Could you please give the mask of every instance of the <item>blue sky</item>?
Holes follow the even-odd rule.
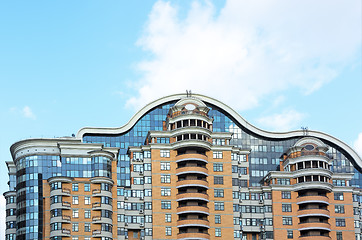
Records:
[[[361,2],[357,0],[341,1],[287,1],[281,0],[235,1],[201,1],[1,1],[0,6],[0,109],[1,115],[0,162],[0,172],[4,177],[7,173],[5,162],[11,160],[9,148],[15,141],[31,137],[56,137],[70,135],[85,126],[115,127],[125,124],[136,111],[152,100],[170,94],[183,92],[187,89],[219,99],[238,111],[244,118],[257,127],[273,131],[297,130],[302,126],[328,133],[349,144],[362,154],[362,109]],[[7,191],[6,180],[0,182],[0,192]]]

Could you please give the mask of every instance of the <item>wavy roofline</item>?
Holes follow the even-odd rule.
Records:
[[[342,141],[328,134],[313,130],[304,131],[302,130],[297,130],[285,132],[270,132],[256,127],[248,122],[238,113],[226,104],[207,96],[193,93],[192,96],[202,100],[207,103],[214,105],[218,107],[227,113],[244,128],[253,133],[262,137],[279,140],[297,137],[302,137],[306,136],[319,138],[329,142],[339,147],[353,159],[350,160],[354,161],[354,165],[358,167],[361,172],[362,170],[362,160],[356,152],[348,145]],[[171,101],[177,101],[188,96],[185,94],[174,94],[172,95],[166,96],[153,101],[145,106],[135,114],[133,116],[126,124],[120,127],[84,127],[79,130],[77,134],[77,138],[82,139],[84,135],[88,133],[93,134],[108,134],[106,135],[121,134],[130,130],[140,119],[143,116],[151,110],[158,106]]]

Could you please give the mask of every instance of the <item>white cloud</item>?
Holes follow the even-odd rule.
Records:
[[[357,153],[358,153],[361,158],[362,156],[362,132],[360,133],[359,134],[357,139],[354,143],[354,148]]]
[[[257,120],[257,122],[267,129],[275,131],[285,131],[294,130],[299,127],[301,121],[305,116],[305,115],[296,111],[297,110],[286,110],[281,113],[262,117]]]
[[[1,211],[0,218],[0,236],[5,236],[5,223],[6,217],[5,219],[6,215],[5,213],[6,209],[6,203],[5,199],[3,195],[0,195],[0,213]]]
[[[34,114],[29,106],[25,106],[22,110],[22,113],[24,117],[29,118],[35,120],[36,118],[35,114]]]
[[[343,67],[356,61],[356,52],[360,46],[361,36],[361,2],[357,0],[343,1],[335,0],[303,1],[271,0],[248,1],[228,0],[218,14],[212,3],[195,1],[181,18],[180,9],[168,2],[159,1],[154,5],[142,36],[137,43],[147,52],[151,53],[150,57],[138,63],[137,68],[142,74],[142,78],[135,82],[133,87],[137,89],[138,94],[128,100],[126,104],[139,107],[160,96],[183,92],[187,89],[212,96],[233,105],[238,110],[249,109],[258,105],[261,98],[273,93],[287,90],[297,87],[304,93],[309,94],[318,89],[338,75]]]

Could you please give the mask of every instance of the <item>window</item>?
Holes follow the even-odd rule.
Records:
[[[78,232],[79,230],[79,224],[77,223],[73,223],[72,226],[72,231],[74,232]]]
[[[85,196],[84,199],[84,204],[86,205],[90,205],[91,201],[90,202],[90,197],[89,196]]]
[[[214,151],[213,154],[213,158],[216,159],[222,159],[223,158],[223,154],[222,151]]]
[[[223,185],[223,176],[214,176],[214,184],[217,185]]]
[[[168,150],[160,150],[160,157],[162,157],[169,158],[170,156],[170,151]]]
[[[339,227],[345,227],[345,219],[340,219],[336,218],[336,226]]]
[[[91,211],[89,210],[84,210],[84,218],[88,219],[91,218]]]
[[[91,184],[88,183],[84,184],[84,190],[85,192],[89,192],[90,190],[90,185]]]
[[[77,196],[73,196],[73,204],[79,204],[79,197]]]
[[[282,192],[282,199],[291,199],[291,192],[283,191]]]
[[[161,162],[160,165],[161,170],[170,170],[170,162]]]
[[[292,205],[290,204],[282,204],[282,212],[292,212]]]
[[[335,213],[344,213],[345,212],[344,209],[344,205],[335,205]]]
[[[215,211],[223,211],[224,209],[224,202],[216,202],[214,203]]]
[[[283,225],[292,225],[292,217],[283,217]]]
[[[222,172],[223,170],[223,164],[221,163],[214,163],[213,166],[213,171],[216,172]]]
[[[293,231],[291,230],[287,230],[287,238],[289,239],[293,239]]]
[[[342,232],[337,232],[336,234],[337,240],[343,240]]]
[[[84,223],[84,231],[86,232],[90,232],[91,231],[91,227],[90,223]]]
[[[170,183],[171,181],[171,175],[167,174],[162,174],[161,177],[161,183]]]
[[[171,201],[161,201],[161,209],[171,209]]]
[[[73,183],[72,186],[72,191],[78,191],[79,190],[78,187],[78,183]]]
[[[73,209],[73,212],[72,217],[74,218],[78,218],[79,216],[79,210],[77,209]]]
[[[145,215],[145,222],[148,223],[152,223],[153,219],[152,215]]]
[[[343,201],[344,199],[343,193],[334,193],[334,200],[338,200]]]
[[[171,188],[161,188],[161,196],[171,196]]]
[[[172,235],[172,231],[171,227],[166,227],[165,230],[165,235],[167,236],[171,236]]]
[[[145,228],[145,236],[152,236],[152,228]]]
[[[215,236],[217,237],[221,237],[221,228],[215,228]]]
[[[221,215],[215,215],[215,224],[221,224]]]
[[[165,214],[165,222],[171,222],[172,220],[171,214]]]
[[[224,196],[224,189],[214,189],[214,197],[216,197],[223,198]]]

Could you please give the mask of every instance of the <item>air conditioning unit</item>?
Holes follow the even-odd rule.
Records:
[[[144,237],[140,237],[140,240],[144,240]]]
[[[128,239],[128,235],[125,235],[125,239]]]
[[[240,173],[237,175],[240,177],[243,175]]]
[[[128,223],[125,223],[125,226],[128,226]]]
[[[143,208],[142,210],[141,208],[139,211],[140,214],[143,214],[144,212]]]
[[[143,228],[144,227],[144,223],[140,223],[140,227]]]
[[[144,196],[142,196],[141,195],[140,200],[144,200]]]
[[[125,196],[124,199],[127,200],[128,200],[128,196]]]
[[[241,199],[239,199],[239,203],[242,203],[244,201]]]
[[[259,201],[260,204],[263,204],[264,202],[263,198],[262,200],[261,198]]]
[[[240,160],[238,160],[238,163],[241,164],[243,162]]]
[[[139,174],[142,175],[145,173],[142,171],[140,171]]]

